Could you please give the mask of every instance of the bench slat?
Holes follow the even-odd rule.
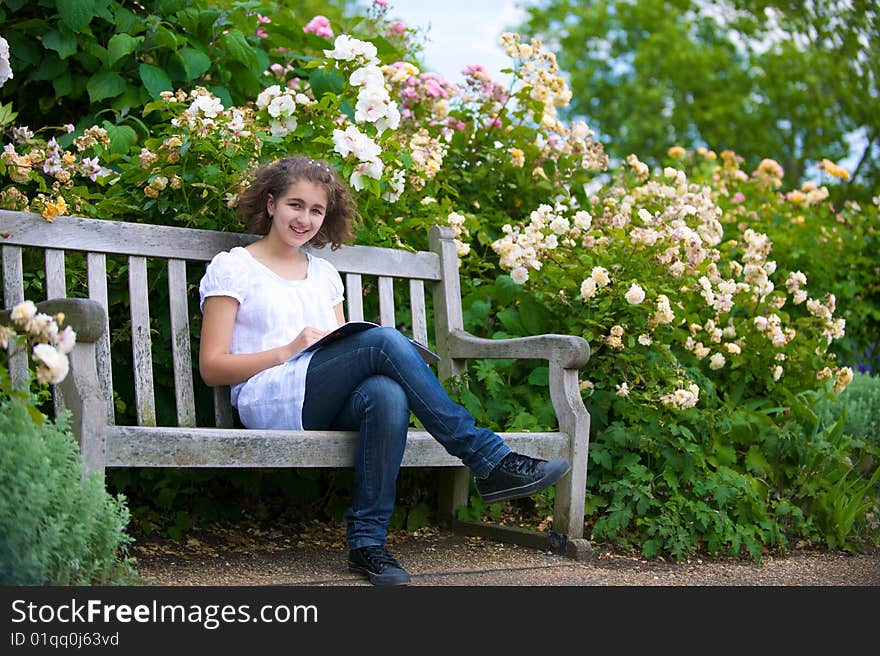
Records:
[[[345,275],[347,310],[347,319],[350,321],[363,321],[363,298],[362,275],[349,273]]]
[[[357,433],[338,431],[260,431],[199,428],[155,428],[118,426],[108,429],[106,446],[107,466],[168,467],[352,467],[354,462]],[[499,433],[503,440],[515,451],[547,459],[566,457],[569,439],[562,433]],[[461,461],[450,455],[428,432],[411,430],[409,434],[402,466],[461,466]]]
[[[381,275],[378,280],[380,315],[380,324],[384,326],[396,327],[395,315],[393,285],[393,278]]]
[[[44,253],[46,280],[46,299],[67,298],[65,255],[63,250],[53,249],[46,249]],[[64,403],[59,386],[51,385],[54,411],[56,418],[64,409]]]
[[[109,425],[115,423],[115,413],[113,399],[113,384],[110,345],[109,312],[106,260],[105,253],[87,253],[87,281],[89,298],[100,303],[105,310],[105,330],[95,345],[98,381],[107,404],[107,417]]]
[[[428,338],[426,313],[424,289],[424,283],[420,280],[410,280],[410,300],[413,338],[420,343],[428,345]]]
[[[67,295],[65,262],[64,251],[56,249],[45,249],[45,259],[46,283],[46,299],[59,298],[65,298]]]
[[[156,426],[156,419],[149,312],[148,279],[146,258],[134,256],[129,258],[129,286],[131,313],[131,336],[133,352],[134,377],[138,424],[142,426]]]
[[[9,309],[25,300],[24,296],[22,252],[20,247],[3,245],[2,250],[2,258],[4,307]],[[27,384],[29,379],[27,354],[24,350],[13,353],[10,357],[8,366],[13,387],[21,387]]]
[[[173,259],[168,261],[168,277],[172,351],[178,426],[196,426],[195,406],[190,343],[190,332],[187,295],[186,261]]]
[[[143,224],[65,216],[50,224],[34,214],[0,209],[0,224],[10,235],[4,239],[4,244],[48,248],[56,248],[60,244],[64,244],[65,249],[132,256],[181,259],[208,262],[219,252],[251,243],[260,237],[253,235],[149,224]],[[314,255],[328,260],[342,272],[435,280],[441,279],[439,258],[432,252],[413,252],[365,246],[344,246],[334,251],[327,248],[310,250]]]
[[[219,428],[231,428],[234,423],[234,410],[230,401],[230,390],[229,386],[219,386],[213,388],[214,413],[215,419],[215,425]]]
[[[441,280],[439,257],[434,253],[425,251],[411,252],[400,249],[394,249],[366,246],[343,246],[335,251],[327,249],[310,249],[311,253],[332,263],[339,271],[367,275],[385,275],[398,278],[419,278],[427,280]]]

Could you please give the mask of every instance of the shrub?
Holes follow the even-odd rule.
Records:
[[[99,476],[81,479],[82,466],[77,444],[69,429],[66,416],[36,424],[24,404],[14,399],[0,400],[0,447],[4,459],[0,474],[0,585],[75,585],[131,583],[137,578],[131,561],[125,554],[130,540],[125,533],[129,517],[123,498],[109,496]]]
[[[77,443],[69,428],[67,412],[52,421],[40,411],[41,402],[49,397],[48,385],[62,382],[70,369],[67,355],[75,346],[76,334],[69,325],[62,330],[63,312],[51,316],[40,311],[32,301],[23,301],[7,312],[0,312],[0,452],[4,453],[0,472],[0,585],[56,585],[121,583],[136,580],[136,573],[125,553],[129,540],[124,531],[130,517],[122,497],[112,498],[105,490],[101,477],[82,478],[82,463]],[[29,356],[28,379],[14,384],[9,372],[9,357],[21,352]]]
[[[836,421],[845,414],[843,431],[846,435],[868,441],[880,448],[880,376],[862,373],[857,373],[848,387],[839,396],[836,401],[824,398],[817,406],[817,414],[830,424]]]

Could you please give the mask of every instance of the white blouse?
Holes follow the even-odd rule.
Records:
[[[232,333],[230,353],[251,353],[272,349],[291,342],[306,325],[329,331],[338,325],[334,308],[344,299],[344,287],[338,271],[327,261],[308,252],[307,276],[301,280],[286,280],[254,258],[244,247],[235,247],[229,251],[218,253],[209,264],[200,283],[200,310],[204,308],[205,298],[212,296],[230,296],[239,302]],[[302,430],[302,409],[307,368],[314,351],[297,354],[284,363],[261,372],[247,380],[231,387],[231,402],[238,410],[241,421],[247,428]]]

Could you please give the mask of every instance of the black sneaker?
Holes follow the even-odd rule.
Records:
[[[348,566],[349,572],[366,574],[374,585],[383,586],[405,585],[410,583],[411,579],[409,575],[389,552],[385,546],[368,546],[349,550]]]
[[[484,501],[491,503],[514,499],[531,495],[548,487],[556,482],[569,471],[570,465],[568,461],[561,459],[549,461],[533,458],[511,451],[485,478],[475,480],[477,489]]]

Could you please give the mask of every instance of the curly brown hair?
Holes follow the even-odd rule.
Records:
[[[250,231],[256,234],[264,235],[268,233],[273,221],[267,210],[268,197],[280,198],[290,185],[303,180],[319,185],[325,190],[328,201],[324,221],[320,231],[308,242],[319,249],[330,243],[332,251],[338,248],[344,243],[353,239],[352,225],[357,218],[357,210],[349,189],[330,165],[325,161],[312,159],[302,156],[290,156],[266,164],[258,170],[252,183],[240,194],[237,209],[237,216],[244,221]]]

